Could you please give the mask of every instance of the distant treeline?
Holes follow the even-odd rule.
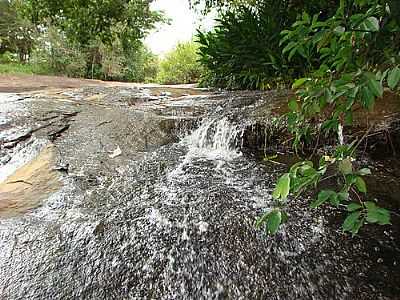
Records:
[[[0,0],[0,72],[14,72],[44,74],[57,74],[75,77],[141,82],[156,82],[167,83],[196,82],[200,74],[196,53],[196,48],[193,43],[179,44],[165,59],[161,60],[142,44],[143,39],[156,24],[168,21],[161,13],[150,10],[149,5],[151,1],[142,0],[94,1],[71,1],[29,0]]]

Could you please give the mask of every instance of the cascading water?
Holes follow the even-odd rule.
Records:
[[[116,173],[98,173],[89,178],[83,169],[79,176],[71,174],[64,189],[35,211],[16,218],[0,220],[0,299],[274,299],[389,299],[380,286],[387,275],[382,267],[379,279],[371,274],[371,264],[374,272],[379,268],[376,262],[384,246],[378,244],[373,254],[365,242],[349,238],[333,227],[323,215],[308,208],[307,199],[292,199],[288,211],[290,218],[276,236],[271,237],[254,227],[255,219],[273,206],[271,194],[277,176],[284,170],[275,164],[264,165],[241,154],[239,148],[247,121],[239,119],[241,111],[230,107],[232,98],[215,113],[205,118],[199,127],[179,142],[167,144],[138,159],[131,158],[119,165]],[[236,122],[230,122],[232,114],[237,114]],[[397,289],[395,280],[391,288]]]
[[[195,152],[199,155],[204,155],[213,158],[221,158],[230,160],[242,154],[237,149],[238,138],[239,139],[243,133],[243,129],[240,126],[230,123],[227,117],[224,117],[220,119],[207,119],[202,123],[200,127],[184,139],[184,143],[188,145],[190,152]]]

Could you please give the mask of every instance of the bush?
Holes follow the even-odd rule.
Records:
[[[6,52],[2,54],[0,54],[0,64],[6,64],[10,63],[15,62],[17,61],[16,57],[17,56],[12,53],[8,51],[4,51]]]
[[[13,62],[11,63],[6,63],[8,64],[0,63],[0,74],[26,74],[31,75],[35,74],[40,75],[48,75],[52,73],[50,69],[46,65],[30,64],[25,64]]]
[[[304,3],[292,4],[288,1],[276,1],[269,0],[258,2],[254,5],[241,5],[223,12],[214,31],[206,33],[199,32],[198,41],[201,45],[199,49],[201,59],[200,60],[206,71],[201,81],[202,85],[228,88],[233,89],[239,88],[244,89],[266,89],[272,87],[276,81],[284,81],[292,77],[296,77],[302,73],[304,64],[302,59],[297,59],[291,62],[290,67],[287,63],[287,59],[282,55],[282,48],[279,44],[280,40],[280,32],[291,25],[296,19],[298,12],[305,10],[316,12],[334,10],[333,1],[308,1]]]
[[[161,61],[160,66],[160,71],[157,77],[157,82],[164,84],[196,83],[199,79],[201,74],[202,68],[198,61],[198,55],[197,53],[198,49],[197,45],[193,42],[186,43],[177,44],[176,48],[166,55],[166,57]]]
[[[290,111],[287,115],[288,130],[293,135],[292,144],[297,153],[307,145],[313,149],[310,157],[316,164],[309,160],[303,160],[290,167],[289,171],[279,178],[272,197],[276,200],[274,209],[265,213],[258,221],[258,226],[265,226],[270,235],[276,233],[280,224],[287,219],[286,206],[290,205],[289,195],[297,196],[304,191],[323,187],[322,181],[329,179],[338,184],[318,191],[318,195],[311,205],[311,209],[327,204],[337,207],[345,207],[347,216],[341,228],[355,236],[364,224],[390,225],[390,212],[378,206],[376,199],[367,193],[367,184],[363,177],[371,174],[371,169],[362,166],[362,161],[357,161],[357,150],[374,125],[367,130],[362,138],[356,138],[347,142],[343,135],[343,127],[353,124],[353,111],[361,109],[372,111],[376,101],[383,97],[385,87],[394,91],[400,90],[400,76],[399,43],[393,42],[398,40],[400,32],[398,2],[394,1],[367,0],[355,2],[340,1],[335,14],[323,20],[318,13],[312,16],[304,12],[290,28],[282,32],[283,54],[288,56],[288,61],[297,58],[304,60],[308,73],[306,77],[295,80],[292,87],[296,90],[296,97],[288,102]],[[324,147],[317,151],[320,136],[330,137],[333,132],[337,137],[337,143],[335,148]],[[319,137],[316,145],[309,144],[313,135]]]

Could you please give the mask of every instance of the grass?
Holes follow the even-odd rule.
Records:
[[[9,74],[13,75],[14,74],[41,75],[52,75],[52,73],[49,67],[44,65],[34,64],[9,63],[0,63],[0,74]]]

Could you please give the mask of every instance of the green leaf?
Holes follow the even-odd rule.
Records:
[[[367,213],[367,217],[366,219],[368,223],[377,223],[380,225],[386,225],[391,224],[390,221],[390,212],[387,210],[382,208],[376,207],[373,209],[368,209]]]
[[[378,208],[375,203],[371,201],[368,201],[364,203],[364,204],[368,211],[369,210],[374,210]]]
[[[381,225],[387,225],[391,224],[390,219],[390,212],[387,210],[383,208],[379,208],[378,211],[379,215],[378,220],[378,224]]]
[[[303,12],[302,17],[302,18],[305,22],[310,23],[311,21],[309,14],[307,12]]]
[[[296,100],[294,99],[293,99],[289,101],[288,105],[289,109],[293,112],[295,112],[299,110],[299,106]]]
[[[308,167],[305,167],[301,168],[302,175],[305,177],[312,177],[316,175],[317,173],[317,172],[314,168]]]
[[[346,231],[350,232],[354,235],[353,236],[358,233],[359,229],[362,225],[362,220],[359,219],[361,215],[361,213],[360,211],[356,211],[347,216],[342,226],[343,230]]]
[[[355,182],[355,184],[357,188],[360,192],[365,193],[367,192],[367,189],[366,184],[363,178],[359,176],[357,176]]]
[[[342,174],[346,175],[354,173],[353,172],[353,168],[352,163],[350,159],[351,158],[347,158],[342,160],[339,162],[339,170]]]
[[[309,78],[302,78],[298,79],[293,83],[292,88],[294,89],[298,88],[304,84],[305,82],[309,80]]]
[[[292,49],[289,54],[288,57],[289,62],[290,62],[292,58],[296,53],[298,48],[296,47]]]
[[[310,206],[315,209],[327,201],[331,196],[333,191],[329,190],[323,190],[318,194],[318,198],[314,201],[312,202]]]
[[[287,213],[285,211],[281,211],[281,217],[282,221],[281,219],[281,224],[284,223],[286,223],[287,222],[289,217]]]
[[[378,97],[382,97],[383,93],[383,87],[381,83],[375,79],[371,78],[370,78],[367,83],[370,90],[374,96]]]
[[[400,69],[399,67],[395,67],[394,69],[389,72],[388,79],[387,78],[388,85],[390,89],[394,90],[397,85],[400,81]]]
[[[332,130],[337,131],[339,125],[339,121],[336,119],[330,119],[326,121],[325,121],[322,126],[322,128],[325,130],[329,130],[327,131]]]
[[[349,199],[349,193],[345,192],[341,192],[337,194],[338,198],[340,202],[344,201],[348,201]]]
[[[282,215],[280,210],[275,210],[270,213],[266,224],[268,233],[272,235],[276,234],[282,221]]]
[[[347,125],[351,125],[353,122],[353,115],[352,111],[347,111],[345,115],[345,124]]]
[[[338,194],[335,193],[335,194],[330,197],[330,202],[333,206],[338,207],[340,203],[340,197],[339,199]]]
[[[342,26],[337,26],[334,30],[334,32],[340,35],[344,33],[345,32],[345,28]]]
[[[265,212],[267,213],[264,213],[261,217],[257,219],[255,227],[256,225],[256,228],[260,228],[268,219],[270,212]]]
[[[284,54],[289,51],[294,47],[296,46],[296,43],[292,41],[292,42],[289,43],[282,51],[283,55]]]
[[[356,203],[351,203],[347,205],[347,211],[352,212],[360,209],[361,208],[363,207],[360,204]]]
[[[362,103],[364,107],[371,111],[373,109],[375,101],[375,97],[367,86],[364,86],[361,91],[362,95]]]
[[[375,32],[379,31],[380,27],[379,26],[379,22],[377,18],[375,17],[370,17],[366,19],[363,24],[364,24],[365,28],[370,31]]]
[[[273,193],[273,198],[276,199],[280,199],[285,200],[289,194],[290,188],[290,174],[287,173],[280,177],[277,184],[275,189]]]

